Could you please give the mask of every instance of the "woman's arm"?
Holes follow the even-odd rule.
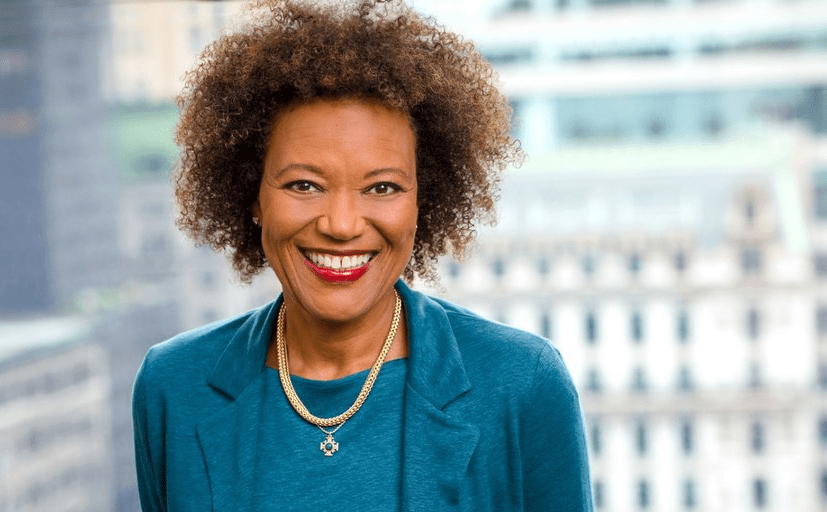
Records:
[[[583,421],[578,395],[558,351],[550,345],[542,351],[537,364],[528,408],[521,420],[521,449],[523,464],[524,503],[526,511],[584,512],[593,510],[588,458]]]
[[[145,386],[146,358],[137,375],[133,390],[132,407],[136,467],[138,487],[141,505],[143,512],[161,512],[166,511],[166,501],[164,497],[164,484],[162,472],[157,464],[153,459],[153,455],[150,448],[151,442],[148,425],[148,406]],[[155,454],[157,458],[160,454]]]

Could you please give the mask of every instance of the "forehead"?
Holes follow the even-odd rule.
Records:
[[[268,158],[274,153],[282,154],[300,151],[304,148],[314,148],[321,152],[332,152],[338,150],[365,151],[371,150],[399,152],[409,156],[415,151],[415,135],[409,116],[401,110],[389,107],[376,101],[348,99],[344,100],[319,100],[292,104],[278,113],[273,122],[267,148]]]

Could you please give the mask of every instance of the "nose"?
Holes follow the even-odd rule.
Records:
[[[349,192],[333,193],[326,202],[325,210],[318,220],[318,229],[321,233],[337,240],[344,241],[354,239],[362,234],[366,226],[366,221],[360,207],[358,195]]]

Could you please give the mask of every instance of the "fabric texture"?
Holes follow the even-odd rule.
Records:
[[[592,510],[587,452],[578,395],[557,350],[545,339],[484,319],[454,304],[415,292],[400,281],[396,284],[405,305],[409,341],[401,451],[401,509],[405,511],[545,511],[576,512]],[[256,469],[260,450],[257,434],[265,409],[266,353],[280,299],[241,316],[184,333],[150,349],[136,379],[133,398],[136,459],[140,495],[143,511],[255,511]]]
[[[356,510],[366,512],[394,512],[400,510],[402,423],[407,359],[397,359],[388,362],[383,366],[368,398],[358,412],[334,434],[339,450],[327,458],[320,449],[320,443],[327,438],[319,428],[305,421],[293,411],[283,392],[277,370],[267,368],[262,421],[258,429],[259,449],[254,479],[256,488],[251,504],[253,510],[265,512],[333,512]],[[294,388],[308,409],[317,416],[332,417],[347,409],[356,398],[368,374],[367,370],[340,379],[321,381],[293,377]]]

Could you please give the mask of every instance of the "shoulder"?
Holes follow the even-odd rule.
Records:
[[[464,363],[470,378],[479,382],[506,381],[519,388],[525,393],[561,392],[576,396],[568,371],[560,353],[547,339],[519,329],[486,319],[467,309],[443,299],[432,298],[444,311],[450,324]]]
[[[137,377],[138,383],[144,381],[151,382],[154,386],[175,388],[179,386],[205,382],[207,376],[213,369],[218,361],[237,336],[244,335],[245,330],[251,330],[256,318],[266,314],[272,303],[231,318],[205,325],[179,334],[150,348],[145,357]]]

